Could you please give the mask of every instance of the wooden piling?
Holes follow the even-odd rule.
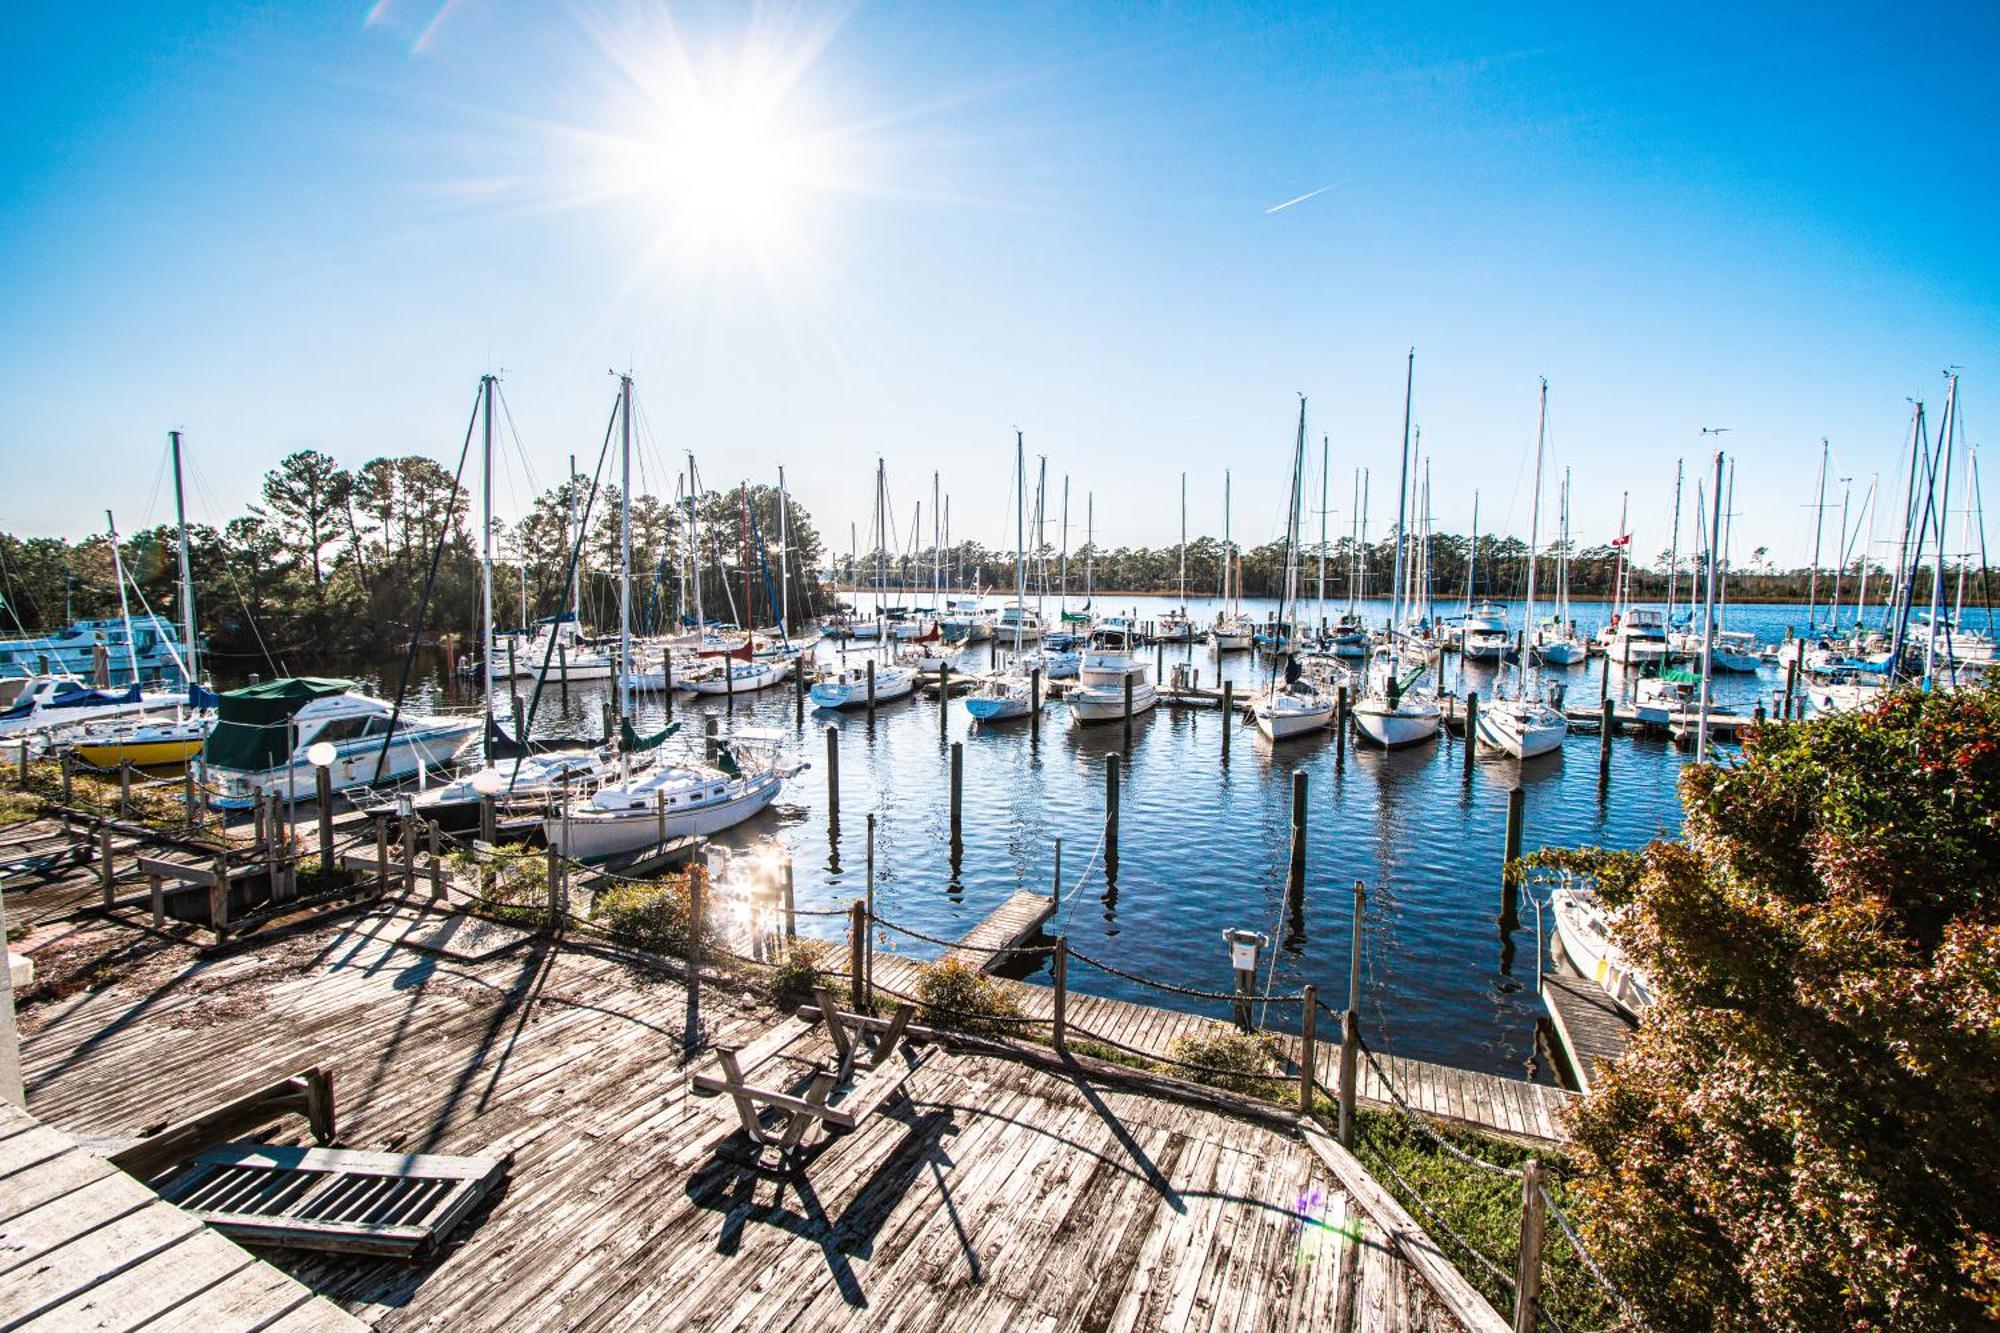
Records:
[[[946,739],[950,697],[950,667],[948,663],[942,663],[939,670],[938,683],[938,732],[940,740]]]
[[[793,862],[790,855],[785,855],[782,865],[781,887],[785,937],[788,945],[796,939],[796,925]]]
[[[210,889],[210,924],[219,939],[226,931],[229,921],[230,886],[227,853],[217,853],[213,861]]]
[[[1294,770],[1292,777],[1292,815],[1290,861],[1288,881],[1288,901],[1297,904],[1302,902],[1304,893],[1307,855],[1307,804],[1308,776],[1304,768]]]
[[[865,947],[865,907],[863,901],[857,898],[850,908],[850,956],[849,961],[850,1003],[856,1010],[865,1010],[864,991],[864,970],[863,951]]]
[[[1123,739],[1126,752],[1130,751],[1132,739],[1132,731],[1134,680],[1132,673],[1128,671],[1123,675],[1122,715]]]
[[[119,804],[121,818],[129,818],[131,806],[131,765],[129,760],[121,759],[119,765],[119,785],[120,789]]]
[[[1107,878],[1115,878],[1117,869],[1120,810],[1120,779],[1121,757],[1117,751],[1106,756],[1105,776],[1106,780],[1104,846],[1104,860]]]
[[[1352,1147],[1359,1048],[1358,1007],[1365,885],[1358,879],[1354,883],[1350,950],[1348,998],[1342,1021],[1342,1038],[1338,1103],[1338,1137],[1343,1146]]]
[[[1780,718],[1791,719],[1794,715],[1796,687],[1799,673],[1800,655],[1796,653],[1787,661],[1783,702],[1780,714]]]
[[[1464,775],[1469,778],[1474,770],[1479,706],[1478,691],[1467,692],[1463,732],[1465,744],[1462,759]]]
[[[1533,1333],[1538,1325],[1545,1225],[1544,1173],[1540,1157],[1531,1157],[1524,1165],[1522,1174],[1523,1200],[1515,1281],[1516,1296],[1512,1320],[1512,1333]]]
[[[19,742],[18,749],[18,785],[24,790],[29,786],[29,741],[24,735]]]
[[[1066,935],[1057,935],[1055,942],[1053,960],[1053,996],[1052,1041],[1056,1051],[1066,1053],[1066,995],[1067,949]]]
[[[734,708],[734,682],[733,659],[726,656],[722,660],[722,672],[724,677],[725,687],[726,711],[733,716]]]
[[[831,837],[837,838],[840,819],[840,786],[838,729],[830,723],[825,729],[827,784],[827,801],[829,832]]]
[[[490,846],[497,841],[497,816],[494,797],[490,794],[482,794],[480,798],[479,831],[479,839]]]
[[[804,720],[807,689],[803,658],[793,662],[793,674],[795,686],[795,727],[802,728]]]
[[[113,905],[115,875],[111,832],[100,823],[98,834],[99,878],[103,906],[108,910]]]
[[[377,868],[377,897],[387,896],[389,887],[389,867],[387,817],[378,816],[375,821]],[[555,853],[551,847],[551,858]]]
[[[561,880],[560,849],[552,840],[546,850],[546,893],[547,897],[546,928],[552,933],[560,929],[561,917]]]
[[[568,679],[566,642],[558,640],[556,647],[558,658],[559,680],[559,688],[563,702],[567,703],[567,693]]]
[[[603,745],[611,745],[617,737],[617,731],[614,721],[614,707],[608,698],[600,703],[600,717]]]
[[[62,804],[66,807],[73,807],[72,789],[74,757],[67,749],[59,753],[59,763]],[[191,775],[192,771],[191,764],[185,771]]]
[[[318,850],[322,873],[332,872],[333,867],[333,844],[332,785],[330,768],[318,765],[315,769],[315,797],[317,809],[317,834]],[[482,812],[490,811],[490,798],[482,798]]]
[[[1501,920],[1503,927],[1510,928],[1517,923],[1517,886],[1509,872],[1512,865],[1521,855],[1524,818],[1525,792],[1520,785],[1508,789],[1502,874],[1502,892],[1503,898]]]
[[[674,704],[673,654],[671,648],[665,648],[662,654],[664,706],[666,720],[671,722],[673,718]]]
[[[950,851],[951,859],[955,867],[962,855],[962,804],[963,742],[952,742],[950,748],[949,821]]]
[[[712,763],[716,760],[718,752],[718,740],[721,720],[710,714],[705,720],[704,727],[704,749],[706,761]]]
[[[1299,1108],[1302,1115],[1310,1116],[1313,1109],[1316,1079],[1316,1015],[1317,1003],[1315,986],[1308,984],[1303,988],[1303,1005],[1301,1025],[1300,1092]]]
[[[1042,691],[1042,667],[1031,667],[1029,678],[1030,686],[1030,710],[1029,719],[1031,743],[1038,743],[1040,734]]]
[[[1221,699],[1221,707],[1223,718],[1223,727],[1220,756],[1222,765],[1226,768],[1229,763],[1231,740],[1236,719],[1233,698],[1233,682],[1225,679],[1222,684]]]
[[[1610,652],[1608,648],[1600,657],[1600,699],[1609,698],[1609,681]]]
[[[1615,702],[1607,695],[1600,702],[1600,732],[1599,759],[1600,775],[1608,777],[1611,763],[1612,749],[1612,741],[1617,729]]]
[[[515,740],[519,743],[525,743],[526,739],[524,734],[525,720],[524,712],[525,704],[522,697],[517,693],[512,695],[510,700]]]
[[[417,836],[418,817],[412,812],[402,816],[403,891],[406,896],[414,893],[416,876]]]
[[[868,718],[872,722],[875,716],[877,695],[876,684],[876,665],[872,657],[866,664],[866,705]]]
[[[427,834],[429,865],[431,880],[430,899],[436,901],[446,897],[446,883],[442,863],[439,826],[435,820],[427,824]]]

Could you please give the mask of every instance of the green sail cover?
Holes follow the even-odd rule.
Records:
[[[620,721],[620,752],[625,753],[642,752],[656,748],[678,731],[680,726],[678,721],[670,723],[662,730],[650,736],[639,736],[628,718]]]
[[[1700,684],[1700,676],[1696,673],[1685,668],[1674,667],[1660,673],[1660,680],[1673,684],[1691,686]]]
[[[719,742],[716,747],[714,764],[716,768],[731,778],[741,777],[741,768],[727,743]]]
[[[328,678],[297,677],[279,679],[220,694],[217,724],[203,748],[203,760],[208,766],[249,771],[269,769],[286,761],[292,751],[290,729],[286,726],[302,707],[316,699],[340,695],[354,688],[351,681]]]
[[[1081,613],[1061,612],[1060,617],[1061,621],[1065,623],[1081,624],[1088,623],[1092,617],[1087,613]]]

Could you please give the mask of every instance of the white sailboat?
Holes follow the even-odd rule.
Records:
[[[1252,713],[1257,730],[1268,740],[1279,741],[1326,728],[1332,721],[1336,700],[1314,680],[1304,675],[1294,652],[1288,651],[1273,657],[1272,676],[1264,689],[1252,699]],[[1294,453],[1286,541],[1286,576],[1278,614],[1278,624],[1287,624],[1286,614],[1297,614],[1298,551],[1301,516],[1306,400],[1301,394],[1297,440]]]
[[[823,669],[809,691],[815,707],[832,710],[864,708],[870,704],[870,665],[865,661]],[[918,673],[914,667],[890,659],[873,663],[873,702],[878,705],[910,697],[915,691]],[[877,574],[875,604],[878,609],[884,605],[887,595],[886,549],[888,541],[885,464],[878,458],[873,524]]]
[[[1421,662],[1406,671],[1396,641],[1403,615],[1405,531],[1409,496],[1409,459],[1414,356],[1413,348],[1408,360],[1402,459],[1402,481],[1399,488],[1396,560],[1387,639],[1372,657],[1363,694],[1353,710],[1357,732],[1368,740],[1386,748],[1398,748],[1426,741],[1437,734],[1441,721],[1441,709],[1433,692],[1419,686],[1429,667]]]
[[[1234,550],[1232,530],[1233,489],[1231,473],[1225,470],[1225,536],[1222,551],[1222,584],[1220,592],[1225,607],[1207,635],[1216,653],[1243,651],[1251,647],[1256,630],[1255,624],[1243,616],[1241,608],[1242,562]]]
[[[989,674],[965,700],[968,714],[977,723],[990,723],[1024,717],[1041,705],[1043,697],[1035,691],[1030,674],[1032,667],[1024,665],[1025,625],[1017,616],[1012,627],[1012,657],[1005,668]],[[1017,501],[1016,576],[1015,605],[1019,608],[1025,606],[1024,519],[1025,458],[1021,432],[1017,431],[1016,497]]]
[[[1544,665],[1567,667],[1583,661],[1587,655],[1586,645],[1576,636],[1569,598],[1569,503],[1570,487],[1569,470],[1565,468],[1560,494],[1559,509],[1560,516],[1556,604],[1553,615],[1535,628],[1531,651]]]
[[[1154,623],[1153,636],[1156,641],[1171,644],[1192,643],[1198,634],[1187,609],[1186,572],[1186,473],[1182,472],[1180,479],[1180,538],[1178,554],[1178,605],[1166,612]]]
[[[1479,743],[1525,760],[1559,750],[1567,734],[1567,719],[1540,695],[1534,654],[1526,654],[1517,667],[1514,693],[1510,696],[1497,689],[1495,698],[1478,712],[1477,729]],[[1534,624],[1542,465],[1546,422],[1547,381],[1542,381],[1540,397],[1524,623]]]

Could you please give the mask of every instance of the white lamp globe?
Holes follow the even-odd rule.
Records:
[[[332,743],[320,741],[307,748],[306,757],[313,766],[320,768],[329,768],[338,756],[338,750]]]
[[[475,791],[484,796],[496,795],[506,787],[508,781],[497,769],[487,768],[481,770],[472,777],[472,785]]]

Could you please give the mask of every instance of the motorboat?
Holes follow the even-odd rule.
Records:
[[[1039,642],[1044,631],[1036,612],[1015,600],[1002,608],[993,631],[995,640],[1026,643]]]
[[[388,701],[355,693],[352,681],[298,676],[278,679],[221,694],[217,722],[203,749],[201,762],[216,793],[211,803],[224,809],[247,808],[263,793],[290,799],[312,798],[316,793],[316,757],[324,758],[336,789],[389,783],[443,769],[483,725],[480,717],[424,714],[398,709]]]
[[[108,685],[128,685],[147,680],[181,682],[184,647],[179,628],[156,614],[81,620],[46,634],[0,639],[0,677],[75,676],[101,679]],[[106,675],[94,676],[101,664]]]
[[[1663,663],[1668,656],[1669,646],[1664,612],[1655,608],[1629,607],[1600,633],[1600,640],[1612,661],[1627,666]]]
[[[866,708],[870,703],[868,664],[862,663],[824,672],[811,686],[810,696],[815,707],[826,709]],[[873,702],[878,705],[909,697],[916,687],[917,673],[912,667],[891,663],[875,663]]]
[[[1681,667],[1674,667],[1641,677],[1634,687],[1634,712],[1640,722],[1648,725],[1665,726],[1671,725],[1697,706],[1696,695],[1700,685],[1700,676],[1695,672]]]
[[[1094,632],[1078,666],[1078,685],[1067,695],[1073,721],[1079,725],[1121,721],[1126,714],[1126,688],[1130,682],[1132,716],[1152,710],[1157,701],[1157,690],[1144,659],[1136,654],[1129,629],[1101,627]]]
[[[1579,973],[1600,985],[1620,1007],[1637,1019],[1653,1001],[1650,984],[1644,974],[1634,967],[1612,936],[1613,916],[1594,891],[1573,882],[1556,887],[1550,895],[1555,934],[1566,958]]]
[[[592,863],[660,845],[681,837],[713,835],[742,823],[771,805],[787,778],[802,770],[803,764],[781,752],[782,732],[745,729],[714,738],[714,758],[709,761],[686,760],[655,765],[631,777],[602,784],[586,799],[571,802],[543,820],[547,842],[569,858]]]

